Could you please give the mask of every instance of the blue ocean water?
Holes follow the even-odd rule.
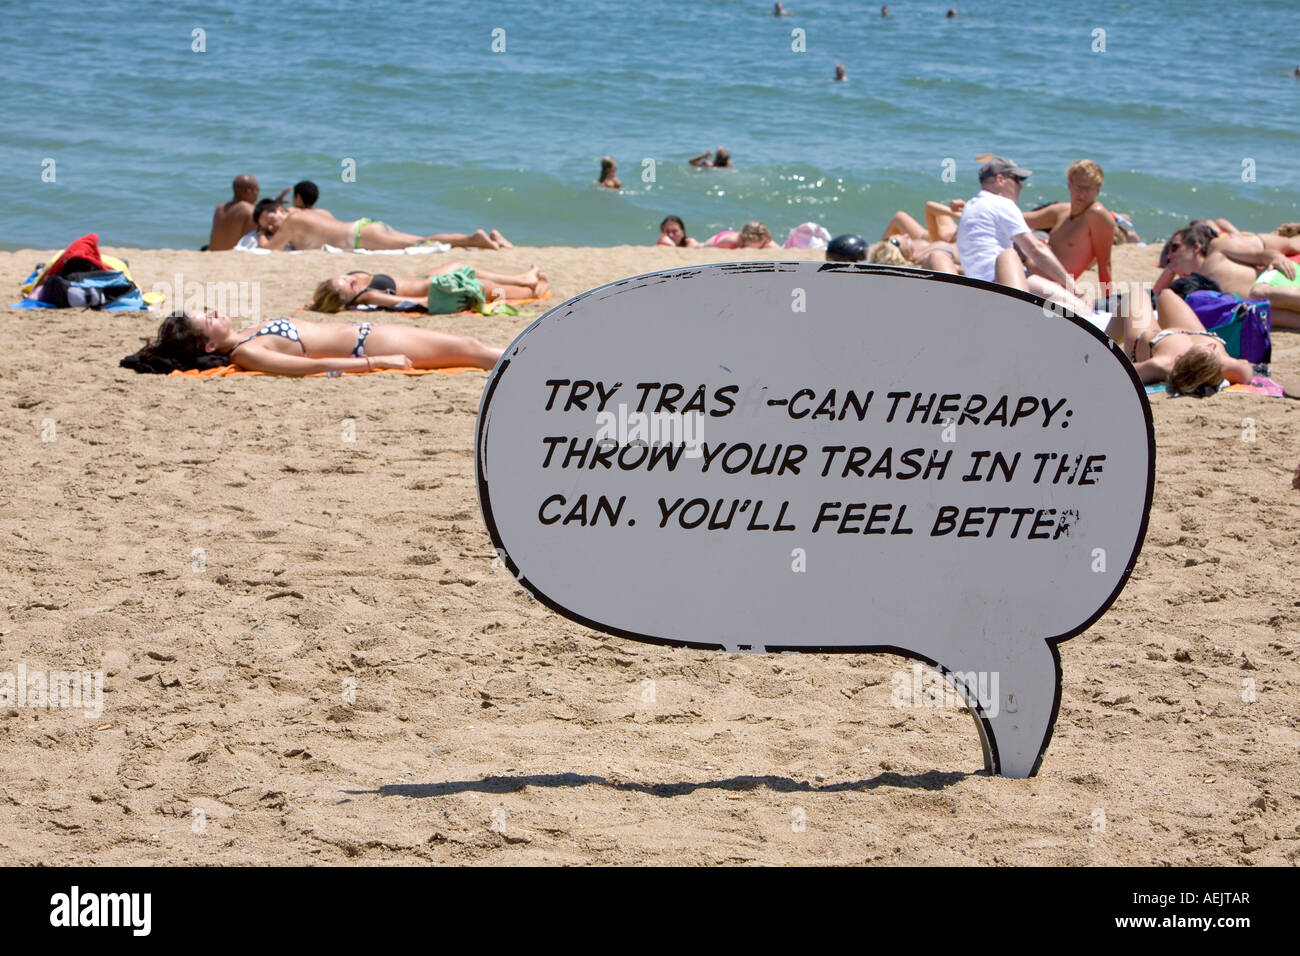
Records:
[[[1064,169],[1074,158],[1091,157],[1107,171],[1102,201],[1132,216],[1144,237],[1163,237],[1195,215],[1225,216],[1247,229],[1300,219],[1300,81],[1290,76],[1300,59],[1300,5],[1293,0],[1039,3],[1028,0],[950,0],[891,3],[888,20],[874,3],[791,0],[782,19],[762,0],[445,2],[162,3],[22,4],[5,0],[0,52],[0,248],[55,247],[92,230],[108,245],[196,248],[206,241],[212,211],[239,172],[257,175],[267,196],[305,177],[321,186],[321,205],[345,220],[368,215],[413,233],[497,227],[520,245],[604,245],[652,243],[663,214],[679,214],[698,238],[758,218],[779,238],[803,220],[875,236],[897,207],[919,216],[924,200],[973,195],[978,154],[997,152],[1037,171],[1021,196],[1022,207],[1065,197]],[[722,144],[732,150],[736,170],[696,170],[685,160]],[[618,194],[594,186],[600,155],[616,157],[625,188]],[[836,62],[847,65],[848,83],[830,81]],[[355,182],[343,181],[348,160],[355,164]]]

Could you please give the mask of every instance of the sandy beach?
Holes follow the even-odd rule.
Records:
[[[1144,551],[1124,592],[1099,624],[1060,647],[1064,682],[1059,719],[1039,776],[1029,781],[986,777],[973,721],[963,710],[891,707],[891,675],[913,664],[892,656],[737,656],[662,648],[603,636],[556,616],[529,597],[495,561],[475,497],[472,440],[485,373],[198,380],[134,374],[117,363],[158,327],[159,314],[5,310],[0,325],[0,604],[0,669],[103,671],[102,713],[0,706],[0,850],[9,864],[848,864],[1293,865],[1300,861],[1300,493],[1289,485],[1300,454],[1300,402],[1226,393],[1202,400],[1152,395],[1158,450],[1155,496]],[[262,315],[294,314],[319,280],[351,268],[404,273],[453,258],[507,273],[538,263],[552,280],[552,299],[513,318],[417,317],[408,321],[506,344],[546,308],[606,281],[680,265],[759,258],[820,258],[820,254],[628,247],[522,248],[407,257],[103,249],[128,260],[137,282],[257,282]],[[1154,281],[1159,245],[1115,249],[1117,281]],[[0,253],[0,284],[14,303],[22,280],[51,250]],[[1274,333],[1274,377],[1300,384],[1300,333]]]

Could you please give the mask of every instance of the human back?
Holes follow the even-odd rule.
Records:
[[[999,254],[1012,246],[1014,237],[1030,231],[1023,215],[1013,200],[982,189],[977,195],[966,203],[958,228],[957,239],[958,254],[966,275],[986,281],[994,281],[996,260]]]

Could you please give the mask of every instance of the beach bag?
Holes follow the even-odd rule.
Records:
[[[1233,294],[1200,290],[1190,292],[1185,299],[1206,329],[1212,331],[1224,340],[1226,349],[1231,356],[1255,363],[1266,363],[1271,360],[1270,303],[1266,300],[1243,300]]]
[[[85,307],[113,311],[142,310],[147,308],[140,290],[122,271],[105,269],[82,272],[72,272],[49,276],[41,287],[40,301],[58,308],[73,307]]]

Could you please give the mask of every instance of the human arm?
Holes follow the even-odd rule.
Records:
[[[1149,359],[1139,362],[1134,365],[1135,370],[1138,374],[1140,381],[1145,385],[1160,384],[1166,380],[1172,366],[1160,357],[1153,357]]]
[[[1254,370],[1251,363],[1243,359],[1234,359],[1230,358],[1221,362],[1223,377],[1232,384],[1250,384],[1254,376]]]
[[[1095,204],[1088,212],[1088,229],[1091,248],[1094,253],[1098,272],[1099,290],[1099,297],[1105,300],[1111,293],[1112,274],[1111,269],[1111,257],[1114,240],[1115,219],[1099,204]]]
[[[392,294],[376,290],[370,290],[364,292],[353,300],[351,304],[365,304],[390,309],[408,306],[400,311],[416,311],[423,312],[427,311],[426,306],[414,301],[409,297]]]
[[[1068,215],[1069,211],[1069,202],[1059,202],[1050,204],[1039,209],[1028,211],[1023,213],[1026,223],[1031,230],[1039,230],[1050,232],[1058,226],[1063,216]]]
[[[1028,261],[1033,271],[1056,283],[1074,295],[1078,294],[1073,280],[1049,247],[1038,241],[1031,233],[1026,232],[1013,236],[1013,242]]]
[[[386,355],[359,357],[315,358],[287,354],[270,348],[260,348],[255,345],[245,345],[231,354],[231,362],[247,370],[287,376],[305,376],[322,372],[343,371],[365,371],[377,368],[411,368],[411,360],[404,355]]]
[[[714,164],[707,158],[712,155],[712,151],[710,150],[690,159],[688,164],[695,166],[711,166]]]
[[[1245,248],[1254,244],[1245,238],[1242,233],[1227,235],[1222,235],[1211,243],[1211,249],[1217,250],[1232,261],[1258,269],[1278,269],[1289,279],[1295,278],[1295,264],[1279,252],[1267,249]]]
[[[282,224],[278,230],[272,235],[267,235],[259,231],[258,234],[258,243],[259,247],[273,250],[283,250],[288,246],[290,239],[290,231],[287,227],[287,224]]]

